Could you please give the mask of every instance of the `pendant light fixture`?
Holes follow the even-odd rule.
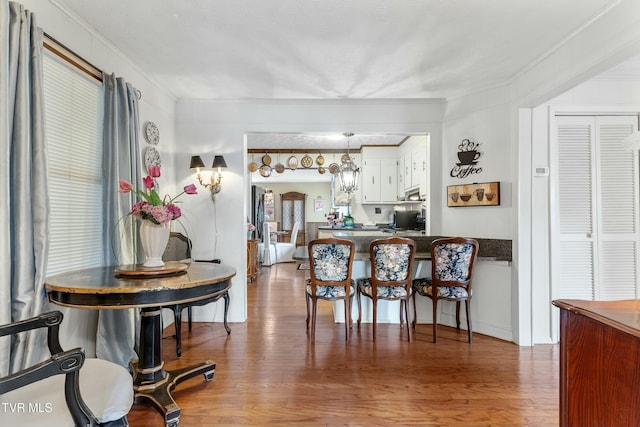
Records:
[[[347,151],[346,156],[343,156],[341,165],[339,168],[338,174],[340,181],[341,190],[349,195],[357,190],[357,183],[360,171],[353,161],[350,155],[350,138],[355,134],[351,133],[345,133],[343,134],[347,139]]]

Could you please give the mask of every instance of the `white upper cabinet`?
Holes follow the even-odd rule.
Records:
[[[419,188],[421,196],[426,194],[428,177],[427,144],[427,140],[426,136],[412,136],[400,146],[399,161],[398,159],[399,169],[398,179],[403,181],[398,186],[398,193],[402,187],[402,196],[407,190]]]
[[[362,156],[363,159],[361,181],[362,195],[362,203],[389,202],[395,202],[398,200],[397,169],[397,151],[396,147],[362,147]]]

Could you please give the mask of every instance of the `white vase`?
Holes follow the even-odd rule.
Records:
[[[162,257],[167,245],[170,233],[169,223],[157,224],[152,223],[151,221],[143,220],[140,229],[140,238],[146,259],[142,266],[147,267],[160,267],[165,266]]]

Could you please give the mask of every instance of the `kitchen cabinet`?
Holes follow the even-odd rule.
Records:
[[[386,147],[369,148],[365,147],[362,152],[363,159],[361,177],[362,199],[362,203],[393,202],[397,202],[397,169],[396,152],[394,148]]]
[[[399,169],[398,180],[402,180],[401,187],[398,184],[398,194],[403,196],[405,192],[411,189],[420,188],[420,194],[426,194],[428,177],[427,176],[428,163],[427,156],[427,147],[426,138],[415,136],[406,141],[402,146],[398,160]],[[400,194],[400,188],[402,188],[402,194]]]

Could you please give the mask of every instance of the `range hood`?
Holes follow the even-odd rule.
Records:
[[[419,186],[418,186],[407,189],[405,193],[404,201],[425,201],[426,199],[425,195],[421,195]]]

